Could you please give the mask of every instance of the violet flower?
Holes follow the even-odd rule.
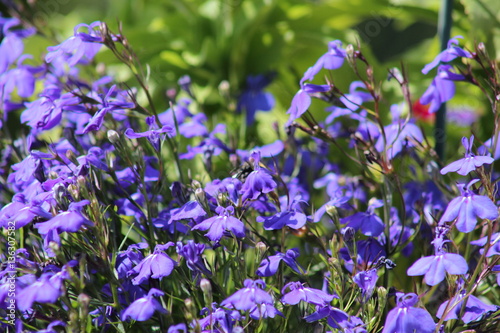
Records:
[[[486,304],[473,295],[469,295],[467,299],[465,307],[461,317],[459,318],[466,324],[479,320],[488,314],[496,311],[500,308],[495,305],[490,305]],[[458,283],[459,289],[455,296],[441,304],[437,311],[436,316],[438,318],[442,318],[446,309],[447,313],[444,322],[453,319],[458,319],[462,309],[463,303],[463,299],[466,295],[466,291],[463,287],[463,280]]]
[[[451,163],[445,167],[441,170],[441,174],[443,175],[449,172],[456,172],[460,175],[465,176],[477,168],[485,164],[490,164],[494,162],[493,158],[489,156],[477,156],[472,153],[472,149],[473,145],[474,137],[472,134],[469,141],[466,137],[462,137],[462,144],[465,149],[465,153],[464,158]]]
[[[177,242],[176,249],[177,247],[177,253],[185,259],[187,265],[190,270],[197,273],[200,272],[210,277],[211,273],[206,266],[204,261],[202,255],[205,249],[205,244],[196,243],[192,240],[189,240],[185,245],[181,242]]]
[[[62,288],[62,279],[58,278],[52,273],[44,273],[38,280],[20,291],[16,294],[17,307],[23,312],[31,308],[34,302],[41,303],[55,303],[59,297],[63,295]]]
[[[274,275],[277,271],[279,267],[280,262],[282,261],[299,274],[302,274],[302,270],[298,265],[296,259],[299,255],[298,249],[288,249],[285,254],[278,252],[274,255],[266,258],[262,260],[259,267],[256,272],[256,275],[266,277]]]
[[[383,221],[374,213],[375,209],[383,206],[383,202],[380,200],[370,200],[372,201],[368,208],[366,212],[358,212],[350,216],[341,219],[340,222],[356,230],[360,230],[363,235],[376,237],[380,235],[384,231],[385,225]]]
[[[492,236],[486,236],[479,239],[475,241],[471,241],[470,244],[478,246],[483,247],[487,244],[488,240],[489,237],[490,239],[490,246],[487,253],[486,252],[486,257],[490,257],[496,255],[500,255],[500,233],[494,233],[490,235]],[[484,253],[484,248],[481,248],[479,251],[481,255]]]
[[[137,133],[131,128],[127,128],[127,129],[124,133],[127,138],[131,139],[135,139],[143,137],[147,137],[148,140],[156,151],[160,151],[160,138],[162,134],[173,134],[174,131],[173,128],[167,125],[164,126],[159,130],[155,120],[155,116],[151,116],[146,118],[146,122],[149,127],[149,130],[145,132]]]
[[[335,40],[328,43],[328,51],[318,59],[316,63],[312,67],[308,68],[301,80],[301,84],[305,81],[313,81],[314,77],[321,69],[325,69],[332,70],[340,68],[343,64],[346,57],[346,51],[342,47],[342,42],[338,40]]]
[[[146,257],[136,266],[131,270],[128,273],[129,276],[138,274],[131,282],[135,285],[139,285],[146,281],[150,278],[157,279],[162,279],[162,278],[170,275],[177,264],[178,263],[168,256],[164,251],[175,244],[172,241],[162,245],[156,245],[153,253]]]
[[[385,137],[379,134],[375,147],[378,152],[383,152],[386,148],[388,158],[392,159],[405,148],[415,147],[416,143],[423,142],[424,138],[420,128],[415,124],[411,122],[407,122],[401,119],[402,105],[398,104],[393,104],[390,109],[392,117],[392,123],[389,125],[384,127]]]
[[[295,94],[292,100],[291,105],[287,112],[290,116],[286,124],[286,126],[290,125],[293,121],[301,117],[308,109],[311,104],[311,95],[327,92],[331,90],[331,87],[328,85],[317,85],[309,83],[303,83],[300,90]]]
[[[424,309],[417,308],[413,306],[418,302],[418,296],[413,293],[406,294],[398,293],[397,298],[397,306],[388,313],[382,333],[394,333],[409,332],[430,333],[434,332],[436,325],[429,312]]]
[[[243,201],[248,200],[256,200],[261,194],[265,194],[273,191],[277,186],[277,185],[270,173],[264,168],[259,165],[260,159],[260,152],[252,152],[251,157],[253,159],[254,169],[247,177],[244,183],[241,191],[243,192],[242,199]]]
[[[86,218],[81,212],[84,206],[91,203],[87,200],[83,200],[79,202],[72,202],[69,206],[68,211],[60,213],[52,218],[48,221],[34,224],[34,227],[38,229],[39,233],[42,235],[46,235],[53,231],[60,235],[63,232],[77,232],[84,226],[90,227],[94,225],[91,221]]]
[[[289,209],[280,212],[268,217],[264,217],[260,216],[255,220],[258,222],[264,223],[264,229],[269,230],[276,230],[281,229],[286,226],[296,230],[301,228],[307,223],[308,217],[302,212],[302,208],[300,207],[301,201],[297,200],[293,200],[291,204]]]
[[[81,24],[77,25],[74,29],[74,35],[57,46],[52,46],[47,48],[48,52],[45,58],[48,64],[56,60],[56,58],[64,59],[71,68],[85,58],[85,63],[90,62],[101,48],[102,44],[94,42],[97,41],[102,41],[102,36],[101,38],[97,29],[100,26],[101,22],[97,21],[90,24],[91,25]],[[80,27],[86,27],[89,33],[79,33]]]
[[[446,253],[444,249],[444,244],[450,241],[444,239],[446,231],[446,227],[443,232],[439,230],[443,227],[438,227],[437,237],[432,241],[435,249],[435,255],[424,257],[417,260],[412,266],[408,268],[407,273],[408,276],[414,276],[425,275],[425,281],[428,285],[433,286],[443,281],[447,273],[453,275],[459,275],[466,274],[468,270],[468,266],[466,260],[461,255],[453,253]]]
[[[238,238],[242,238],[245,237],[245,227],[242,221],[233,216],[234,214],[234,206],[225,207],[219,206],[215,209],[218,216],[214,216],[207,219],[198,224],[191,229],[194,230],[200,230],[204,231],[209,230],[206,235],[210,240],[215,242],[219,242],[221,238],[225,235],[232,234]]]
[[[273,299],[270,294],[263,290],[266,286],[265,282],[259,279],[257,280],[246,279],[244,282],[244,287],[233,294],[224,300],[220,305],[226,307],[231,307],[238,310],[244,311],[248,311],[252,310],[255,306],[259,306],[263,304],[273,305]]]
[[[283,287],[281,291],[283,295],[281,301],[285,304],[291,305],[295,305],[302,301],[311,304],[319,306],[325,306],[329,304],[334,298],[339,298],[335,295],[330,295],[320,290],[303,286],[303,284],[299,282],[290,282]],[[285,290],[289,289],[289,292],[285,294]]]
[[[376,285],[378,279],[377,268],[373,268],[368,270],[359,272],[353,277],[353,281],[358,285],[362,292],[362,302],[365,303],[369,300],[372,295]]]
[[[314,313],[304,318],[308,323],[312,322],[317,321],[326,317],[329,326],[335,329],[339,329],[343,332],[350,333],[366,333],[365,325],[360,318],[354,316],[350,316],[346,313],[339,309],[329,305],[321,307]]]
[[[449,100],[454,96],[455,92],[455,85],[452,81],[465,81],[465,77],[461,74],[457,74],[451,71],[452,66],[448,65],[440,65],[438,68],[438,72],[436,76],[433,80],[431,84],[428,88],[424,93],[420,99],[420,103],[423,105],[431,104],[429,110],[430,113],[434,113],[440,108],[441,104]]]
[[[163,307],[154,297],[164,296],[164,292],[158,289],[152,288],[145,297],[140,298],[136,300],[128,307],[124,311],[121,316],[121,319],[124,321],[128,320],[129,318],[138,321],[145,321],[151,318],[156,311],[157,311],[163,314],[168,314],[167,310],[163,308]]]
[[[462,38],[462,36],[458,36],[451,38],[448,42],[447,49],[443,50],[439,55],[437,55],[433,61],[425,66],[422,70],[422,74],[426,74],[441,63],[447,63],[459,57],[473,58],[473,55],[469,52],[463,49],[458,46],[458,38]]]
[[[498,209],[494,203],[486,196],[477,195],[470,189],[472,185],[479,181],[479,179],[475,179],[466,184],[457,184],[461,192],[461,196],[454,199],[449,203],[443,215],[440,220],[440,224],[452,221],[456,219],[456,226],[459,231],[466,233],[471,232],[475,228],[478,218],[483,219],[494,220],[498,218]]]
[[[262,91],[264,88],[272,82],[273,75],[249,75],[246,80],[247,86],[241,95],[238,100],[237,109],[238,112],[246,111],[246,123],[248,127],[253,124],[255,120],[255,113],[258,111],[268,111],[272,110],[275,104],[275,99],[271,93]]]
[[[235,310],[229,310],[222,308],[218,308],[216,303],[213,303],[211,307],[213,309],[204,308],[200,311],[202,315],[207,314],[204,318],[194,321],[190,326],[192,329],[198,325],[203,329],[202,333],[210,333],[215,332],[219,333],[232,332],[237,332],[237,326],[234,326],[237,321],[240,320],[241,316],[239,312]]]

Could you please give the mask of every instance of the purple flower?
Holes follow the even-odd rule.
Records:
[[[344,233],[344,239],[348,246],[347,248],[341,248],[339,253],[341,258],[344,260],[344,265],[349,272],[353,272],[354,265],[356,265],[357,270],[365,270],[370,267],[382,257],[386,257],[386,252],[384,248],[377,239],[370,237],[368,239],[357,241],[354,248],[352,240],[348,240]],[[348,227],[344,229],[350,229],[354,235],[354,229]],[[356,263],[352,262],[354,257],[356,259]]]
[[[79,202],[72,202],[69,206],[68,211],[60,213],[48,221],[34,224],[34,227],[38,229],[39,233],[43,235],[46,235],[53,231],[59,234],[63,232],[75,232],[80,231],[81,227],[85,226],[89,227],[95,225],[91,221],[86,218],[81,212],[84,206],[90,203],[88,200],[83,200]]]
[[[202,255],[205,248],[205,244],[196,243],[192,240],[189,240],[185,245],[181,242],[177,242],[177,253],[183,257],[186,261],[188,268],[194,272],[201,272],[209,276],[212,274],[205,265]]]
[[[170,326],[168,329],[167,333],[186,333],[188,332],[186,324],[182,323],[179,324]]]
[[[302,301],[311,304],[319,306],[325,306],[329,304],[334,298],[338,297],[334,295],[330,295],[320,290],[312,288],[304,287],[302,283],[298,282],[290,282],[284,286],[281,293],[285,295],[281,299],[283,303],[291,305],[295,305]],[[285,294],[286,289],[289,289],[289,293]]]
[[[433,61],[425,66],[422,71],[423,74],[426,74],[435,67],[442,63],[447,63],[459,57],[473,58],[473,55],[469,52],[463,49],[458,46],[458,38],[462,38],[462,36],[456,36],[448,41],[448,45],[446,50],[442,51],[439,55],[437,55]]]
[[[134,301],[121,315],[121,319],[125,321],[129,318],[138,321],[145,321],[151,318],[156,310],[160,312],[160,313],[167,314],[167,310],[163,308],[161,304],[154,297],[164,296],[164,292],[158,289],[152,288],[145,297],[140,298]]]
[[[450,242],[444,239],[445,233],[447,232],[447,228],[437,227],[437,235],[433,242],[435,250],[435,255],[421,258],[416,261],[412,266],[408,268],[407,273],[408,276],[414,276],[425,275],[425,281],[428,285],[433,286],[444,280],[446,273],[454,275],[459,275],[466,274],[468,270],[468,266],[466,260],[461,255],[452,253],[446,253],[443,248],[445,243]],[[444,228],[444,232],[440,230]]]
[[[433,113],[437,111],[441,105],[443,103],[449,100],[454,96],[455,92],[455,85],[452,81],[464,81],[465,77],[461,74],[457,74],[451,71],[452,66],[448,65],[440,65],[438,68],[438,72],[436,76],[433,80],[431,84],[428,88],[424,93],[420,99],[420,103],[423,105],[431,104],[429,110],[430,113]]]
[[[46,329],[40,330],[39,330],[36,332],[43,333],[56,333],[60,332],[59,328],[58,330],[54,329],[55,326],[60,326],[64,327],[67,325],[63,321],[57,320],[49,324]]]
[[[62,279],[52,273],[44,273],[38,280],[20,291],[16,296],[18,310],[25,311],[31,308],[34,302],[43,303],[55,303],[59,297],[63,294],[62,289]]]
[[[383,207],[383,202],[379,200],[374,200],[372,204],[370,204],[366,212],[358,212],[350,216],[343,218],[340,220],[342,224],[347,224],[347,226],[352,228],[356,230],[360,230],[363,235],[376,237],[380,235],[384,230],[385,225],[383,221],[374,213],[375,208]]]
[[[397,306],[388,313],[382,333],[394,333],[409,332],[430,333],[434,332],[436,325],[431,316],[425,309],[415,308],[414,306],[418,301],[418,296],[413,293],[406,294],[398,293],[397,298]]]
[[[173,242],[169,242],[163,245],[156,245],[153,253],[146,257],[136,266],[131,270],[128,273],[129,276],[139,274],[131,281],[135,285],[139,285],[146,281],[150,278],[157,279],[162,279],[162,278],[170,275],[177,264],[178,263],[168,256],[164,251],[175,244]]]
[[[239,98],[237,106],[237,111],[241,113],[244,109],[246,113],[246,122],[248,126],[252,125],[255,120],[255,113],[258,111],[271,111],[275,104],[274,96],[270,93],[262,90],[271,83],[272,77],[271,75],[251,75],[247,77],[247,86],[246,88]]]
[[[379,136],[375,146],[378,152],[382,152],[387,149],[388,158],[392,159],[403,150],[403,148],[415,147],[416,143],[423,142],[424,138],[420,128],[415,124],[411,122],[406,122],[399,118],[402,110],[402,106],[397,104],[391,106],[390,110],[393,118],[392,124],[384,127],[385,137],[381,135]]]
[[[204,231],[209,230],[206,235],[211,241],[218,242],[225,235],[233,234],[235,236],[239,238],[245,237],[245,227],[242,221],[233,216],[234,214],[234,206],[225,207],[219,206],[215,209],[218,216],[214,216],[207,219],[198,224],[191,229],[194,230],[202,230]]]
[[[375,287],[378,279],[377,269],[373,268],[366,271],[360,271],[354,276],[353,280],[358,286],[362,291],[362,299],[363,303],[366,303],[373,293]]]
[[[312,67],[308,68],[301,80],[301,84],[305,81],[313,81],[314,77],[321,69],[325,69],[332,70],[340,68],[343,64],[346,56],[346,51],[342,47],[342,42],[338,40],[333,41],[329,42],[328,47],[328,51],[318,59],[316,63]]]
[[[302,228],[306,223],[308,219],[306,215],[302,211],[300,205],[301,201],[295,200],[290,204],[290,209],[279,212],[272,216],[266,217],[259,216],[256,220],[258,222],[264,223],[264,228],[267,230],[274,230],[281,229],[286,226],[296,230]]]
[[[500,233],[494,233],[490,235],[492,236],[486,236],[479,239],[475,241],[471,241],[470,244],[478,246],[483,247],[487,244],[488,240],[489,237],[490,239],[490,246],[487,253],[486,252],[486,257],[490,257],[496,255],[500,255]],[[480,249],[480,252],[481,256],[484,252],[484,248]]]
[[[318,93],[322,93],[330,91],[331,87],[328,85],[318,85],[307,83],[303,83],[300,90],[296,93],[292,100],[291,105],[287,112],[290,116],[287,122],[287,126],[291,124],[291,122],[301,117],[308,109],[311,103],[311,95]]]
[[[456,219],[456,226],[459,231],[466,233],[471,232],[475,228],[478,218],[492,220],[498,219],[498,209],[494,203],[486,196],[477,195],[469,188],[474,184],[479,181],[479,179],[475,179],[466,184],[458,184],[459,188],[461,192],[461,196],[452,200],[448,205],[443,215],[440,220],[440,223],[452,221]]]
[[[81,24],[77,25],[74,29],[74,35],[66,40],[62,43],[56,46],[47,47],[48,52],[45,58],[48,64],[56,60],[63,59],[71,67],[75,66],[82,58],[86,58],[86,63],[92,60],[99,50],[102,45],[98,43],[94,41],[102,41],[102,36],[101,38],[96,29],[100,26],[100,22],[97,21],[90,24],[91,25]],[[90,33],[79,33],[78,31],[81,27],[86,27]]]
[[[291,249],[287,250],[285,254],[278,252],[274,255],[263,259],[259,267],[256,272],[256,275],[265,277],[274,275],[277,272],[280,262],[283,261],[298,274],[302,274],[301,270],[298,265],[296,259],[299,255],[298,249]]]
[[[332,113],[325,119],[325,123],[329,124],[333,122],[337,117],[345,115],[351,116],[351,119],[362,121],[366,121],[366,115],[358,114],[354,113],[354,111],[358,110],[363,103],[369,101],[373,100],[373,96],[369,93],[365,91],[358,89],[366,89],[366,85],[360,81],[355,81],[351,83],[349,89],[349,93],[341,96],[339,100],[343,106],[342,107],[335,105],[326,108],[325,110]]]
[[[85,134],[91,131],[96,131],[100,129],[104,121],[104,117],[105,117],[107,113],[112,112],[118,113],[123,111],[125,109],[133,108],[135,104],[127,101],[125,95],[123,91],[117,90],[116,85],[113,85],[106,93],[105,95],[92,93],[91,98],[95,100],[97,105],[98,111],[94,114],[85,127],[82,131],[78,131],[77,134]]]
[[[263,304],[273,305],[273,299],[270,294],[263,290],[266,286],[265,282],[259,279],[257,280],[246,279],[244,282],[244,287],[236,292],[232,295],[225,299],[221,304],[221,306],[230,307],[243,311],[248,311],[252,310],[255,306],[259,306]]]
[[[251,172],[246,179],[241,190],[243,193],[242,197],[243,201],[248,200],[255,200],[262,194],[268,193],[273,191],[277,186],[277,185],[268,171],[259,165],[260,159],[260,152],[253,152],[251,155],[254,165],[254,171]]]
[[[443,175],[449,172],[456,172],[461,175],[465,176],[477,168],[485,164],[490,164],[494,162],[493,158],[489,156],[477,156],[472,153],[472,149],[474,138],[472,134],[469,141],[466,137],[462,137],[462,144],[465,149],[465,153],[464,158],[451,163],[445,167],[441,170],[441,174]]]
[[[335,329],[341,330],[347,333],[366,333],[365,325],[360,318],[354,316],[350,316],[343,311],[337,308],[328,305],[318,309],[317,311],[310,315],[304,318],[308,323],[312,322],[317,321],[326,317],[329,326]]]
[[[160,136],[165,133],[170,134],[174,132],[173,128],[167,125],[164,126],[159,130],[155,120],[155,116],[151,116],[146,118],[146,122],[149,127],[148,131],[140,133],[136,133],[132,128],[128,128],[124,133],[127,138],[131,139],[135,139],[143,137],[147,137],[148,141],[149,141],[156,151],[160,151]]]
[[[467,324],[473,321],[479,320],[489,312],[493,312],[497,311],[499,307],[494,305],[488,305],[484,303],[479,299],[473,295],[469,295],[467,299],[464,311],[461,317],[462,321]],[[463,299],[466,294],[466,290],[461,288],[453,298],[441,304],[436,314],[436,318],[442,318],[446,309],[447,314],[444,320],[447,321],[453,319],[458,319],[461,312],[464,300]]]
[[[204,308],[202,309],[201,314],[207,314],[207,316],[201,319],[196,321],[191,324],[191,328],[198,325],[203,329],[204,329],[203,333],[223,333],[236,332],[236,327],[234,327],[235,323],[241,318],[240,312],[233,310],[229,310],[222,308],[217,308],[216,303],[212,303],[212,309]]]

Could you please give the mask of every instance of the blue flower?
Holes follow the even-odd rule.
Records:
[[[318,85],[307,83],[301,83],[301,88],[295,95],[292,100],[291,106],[286,113],[290,115],[286,125],[289,125],[295,120],[301,117],[308,109],[311,103],[311,95],[318,93],[322,93],[330,91],[331,87],[328,85]]]
[[[146,257],[136,266],[128,272],[128,276],[138,274],[131,282],[135,285],[139,285],[144,282],[148,280],[150,277],[154,279],[162,279],[162,278],[170,275],[177,264],[177,262],[172,259],[163,251],[169,247],[174,245],[174,242],[169,242],[163,245],[156,245],[153,253]]]
[[[452,81],[464,81],[465,77],[461,74],[457,74],[451,71],[452,66],[448,65],[440,65],[438,68],[438,72],[436,76],[433,80],[431,84],[428,88],[424,93],[420,99],[420,103],[423,105],[431,104],[429,110],[430,113],[433,113],[437,111],[441,105],[443,103],[449,100],[454,96],[455,92],[455,85]]]
[[[403,121],[400,117],[402,110],[402,105],[393,104],[390,109],[392,116],[392,124],[384,127],[385,138],[383,135],[379,135],[375,147],[378,152],[383,152],[386,148],[388,158],[392,159],[404,149],[404,148],[415,147],[417,143],[423,142],[424,138],[420,129],[415,123]]]
[[[436,314],[436,318],[442,318],[444,311],[448,311],[444,321],[446,321],[459,318],[460,313],[462,313],[461,320],[467,324],[473,321],[477,321],[490,312],[492,313],[498,310],[498,306],[486,304],[476,297],[472,295],[468,296],[463,313],[461,312],[464,300],[463,300],[466,294],[466,289],[461,288],[455,296],[441,304]],[[463,286],[463,281],[457,285]]]
[[[52,273],[44,273],[38,280],[20,291],[16,296],[17,306],[21,311],[25,311],[31,308],[34,302],[43,303],[55,303],[59,297],[63,295],[62,289],[63,281],[60,277],[55,275]]]
[[[286,226],[296,230],[302,228],[306,223],[308,219],[306,215],[302,211],[300,205],[301,201],[295,200],[290,204],[290,208],[288,210],[284,210],[273,215],[268,217],[264,217],[260,216],[255,220],[258,222],[263,222],[265,230],[274,230],[281,229]]]
[[[346,51],[341,47],[343,42],[336,40],[329,42],[328,46],[328,50],[325,54],[321,56],[313,66],[308,68],[301,80],[301,84],[305,81],[313,81],[314,77],[321,69],[325,69],[332,70],[340,68],[343,64],[346,57]]]
[[[251,75],[247,77],[247,86],[241,95],[238,100],[237,109],[238,112],[246,111],[246,122],[248,126],[252,125],[255,120],[255,115],[256,111],[271,111],[275,104],[274,96],[270,93],[262,90],[271,83],[273,75]]]
[[[428,64],[422,69],[422,74],[426,74],[435,67],[442,63],[447,63],[459,57],[473,58],[473,55],[469,52],[463,49],[458,46],[458,38],[462,38],[462,36],[456,36],[448,41],[447,49],[443,51],[438,55],[435,58],[432,62]]]
[[[221,304],[221,306],[229,307],[233,307],[235,309],[243,311],[248,311],[252,310],[255,306],[259,306],[263,304],[273,305],[273,299],[269,293],[262,289],[266,287],[265,281],[259,279],[257,280],[246,279],[244,282],[244,288],[237,291],[232,295],[225,299]]]
[[[256,275],[261,276],[272,276],[277,272],[280,262],[283,261],[291,268],[297,273],[302,274],[301,270],[298,265],[296,259],[299,255],[299,251],[296,249],[287,250],[285,254],[278,252],[274,255],[267,258],[263,259],[259,267],[256,272]]]
[[[177,253],[183,257],[186,261],[188,268],[194,272],[201,272],[209,276],[211,275],[211,273],[206,266],[203,259],[202,255],[205,248],[205,244],[196,243],[192,240],[189,240],[185,245],[181,242],[177,242]]]
[[[414,306],[418,301],[418,296],[413,293],[406,294],[398,293],[397,298],[397,306],[388,313],[382,333],[396,333],[409,332],[430,333],[434,332],[436,325],[431,316],[425,309],[415,308]]]
[[[477,156],[472,153],[472,149],[473,145],[474,137],[472,134],[469,141],[466,137],[462,137],[462,145],[464,146],[465,150],[464,158],[451,163],[445,167],[441,170],[441,174],[443,175],[449,172],[456,172],[461,175],[465,176],[477,168],[485,164],[490,164],[494,162],[493,158],[489,156]]]
[[[129,318],[138,321],[145,321],[151,318],[156,311],[165,314],[169,313],[162,306],[154,297],[164,296],[164,292],[158,289],[152,288],[145,297],[140,298],[134,301],[121,315],[121,319],[125,321]]]
[[[303,286],[301,282],[290,282],[284,286],[281,293],[285,295],[281,299],[283,303],[291,305],[295,305],[302,301],[311,304],[319,306],[325,306],[329,304],[334,298],[338,298],[338,296],[328,294],[320,290]],[[285,294],[286,289],[289,289],[289,293]]]
[[[81,212],[84,206],[90,203],[88,200],[83,200],[79,202],[72,202],[69,206],[68,211],[60,213],[48,221],[34,224],[34,227],[38,229],[39,233],[46,236],[49,232],[54,231],[58,234],[65,232],[76,232],[80,230],[83,226],[89,227],[94,225],[91,221],[86,218]]]
[[[160,151],[160,138],[162,134],[173,134],[174,131],[173,128],[167,125],[164,126],[159,130],[155,120],[155,116],[151,116],[146,118],[146,122],[149,127],[148,131],[140,133],[136,133],[132,128],[128,128],[124,133],[127,138],[131,139],[135,139],[143,137],[147,137],[148,141],[149,141],[156,151]]]
[[[237,237],[241,238],[245,237],[245,228],[244,223],[240,220],[233,216],[234,214],[234,206],[225,207],[219,206],[215,209],[218,216],[214,216],[207,219],[198,224],[191,229],[194,230],[202,230],[204,231],[209,230],[206,235],[210,240],[215,242],[219,242],[221,238],[225,235],[232,234]]]
[[[486,257],[490,257],[496,255],[500,255],[500,233],[494,233],[490,236],[488,235],[479,239],[475,241],[471,241],[470,244],[478,246],[483,247],[487,244],[488,240],[489,237],[490,239],[490,246],[487,253],[486,252]],[[479,249],[481,256],[484,252],[484,248]]]
[[[366,303],[373,293],[375,287],[378,279],[377,269],[373,268],[366,271],[361,271],[356,274],[353,278],[353,280],[358,286],[362,291],[362,299],[363,303]]]
[[[358,212],[350,216],[343,218],[340,220],[342,224],[347,224],[347,226],[352,228],[356,230],[360,230],[363,235],[376,237],[380,235],[384,231],[385,225],[384,223],[374,212],[375,209],[383,206],[383,202],[379,200],[371,200],[373,201],[369,206],[367,212]]]
[[[310,315],[305,317],[306,322],[313,322],[322,319],[326,317],[327,319],[328,325],[335,329],[343,330],[341,332],[352,333],[366,333],[365,325],[360,318],[354,316],[350,316],[343,311],[337,308],[328,305],[317,309],[317,311]]]
[[[91,25],[81,24],[77,25],[74,29],[74,35],[57,46],[52,46],[47,48],[48,52],[45,58],[47,63],[55,62],[62,58],[70,67],[74,67],[77,63],[82,62],[82,58],[85,58],[85,63],[90,62],[100,49],[102,44],[97,42],[102,42],[103,38],[100,33],[100,31],[95,29],[100,27],[101,22],[96,21],[90,24]],[[80,27],[86,27],[90,33],[83,33],[79,32]]]
[[[412,266],[408,268],[407,273],[408,276],[414,276],[425,275],[425,281],[428,285],[433,286],[444,280],[446,273],[454,275],[459,275],[466,274],[468,270],[468,266],[466,260],[461,255],[453,253],[446,253],[443,248],[445,243],[450,242],[444,239],[445,233],[447,232],[447,228],[437,227],[438,234],[433,241],[433,243],[435,250],[435,255],[421,258],[416,261]],[[443,229],[446,231],[439,231]]]
[[[486,196],[477,195],[469,188],[474,184],[479,181],[479,179],[475,179],[466,184],[458,184],[461,192],[461,196],[454,199],[449,203],[443,215],[440,220],[440,223],[452,221],[456,219],[456,226],[459,231],[466,233],[471,232],[475,228],[478,218],[492,220],[498,219],[498,209],[491,199]]]
[[[243,192],[242,199],[243,201],[248,200],[256,200],[261,194],[265,194],[273,191],[277,186],[277,185],[273,178],[267,170],[263,168],[259,165],[260,159],[260,152],[254,152],[251,154],[251,158],[254,165],[254,170],[247,177],[244,183],[241,191]]]

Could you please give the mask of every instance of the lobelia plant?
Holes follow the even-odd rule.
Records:
[[[380,82],[362,51],[335,41],[328,44],[327,52],[305,72],[290,106],[284,134],[277,130],[277,140],[261,146],[243,146],[248,138],[236,143],[236,129],[204,113],[188,76],[179,81],[181,89],[164,112],[153,101],[141,65],[124,33],[114,34],[103,21],[78,25],[69,39],[48,49],[43,64],[28,64],[23,42],[35,31],[23,28],[17,19],[0,18],[3,35],[0,51],[0,88],[1,100],[0,237],[6,251],[1,252],[0,314],[2,330],[57,332],[61,331],[268,332],[430,332],[495,331],[500,325],[498,194],[497,159],[500,85],[497,64],[489,58],[480,43],[473,52],[459,47],[455,38],[435,60],[423,69],[424,74],[438,66],[436,77],[419,101],[433,112],[455,94],[454,80],[476,85],[491,103],[490,118],[495,119],[494,133],[480,133],[482,145],[474,148],[474,135],[464,134],[465,157],[453,156],[449,165],[438,160],[426,137],[426,128],[414,119],[408,78],[404,70],[390,69],[388,82]],[[276,105],[273,96],[265,90],[269,77],[259,75],[248,77],[247,89],[231,97],[251,126],[257,111],[269,111]],[[129,88],[97,69],[95,59],[103,46],[131,70],[139,87]],[[357,77],[345,93],[334,82],[337,69],[348,65]],[[402,91],[392,105],[382,96],[387,84],[396,84]],[[325,105],[325,115],[312,114],[308,108],[317,100]],[[17,131],[7,125],[15,121],[22,130]],[[317,79],[325,72],[326,82]]]

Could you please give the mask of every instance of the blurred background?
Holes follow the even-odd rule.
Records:
[[[246,80],[249,75],[265,74],[274,79],[266,89],[274,95],[276,102],[272,112],[257,114],[259,122],[274,120],[284,123],[291,100],[299,88],[299,81],[306,69],[327,51],[327,42],[337,39],[358,47],[374,68],[376,78],[382,82],[387,79],[388,68],[404,65],[411,83],[412,99],[416,102],[430,83],[434,74],[423,75],[420,70],[440,52],[437,31],[440,1],[434,0],[217,0],[169,0],[165,1],[127,0],[90,0],[86,1],[54,0],[32,0],[11,2],[3,0],[1,9],[4,16],[17,16],[27,23],[36,26],[41,33],[29,40],[26,51],[42,58],[47,46],[59,43],[72,35],[74,26],[99,20],[106,22],[112,31],[117,33],[120,25],[123,33],[128,39],[149,76],[149,86],[158,109],[169,107],[168,93],[178,88],[178,79],[189,73],[197,101],[208,115],[220,115],[219,120],[234,111],[238,96],[246,87]],[[500,41],[500,2],[493,0],[455,0],[453,7],[453,23],[451,36],[464,35],[461,44],[473,51],[475,42],[484,42],[491,57],[496,57]],[[470,127],[477,116],[486,112],[487,104],[481,94],[469,85],[458,84],[458,94],[450,103],[448,118],[452,127]],[[97,59],[103,69],[116,76],[118,80],[134,86],[131,74],[123,64],[118,63],[109,50],[102,49]],[[345,92],[355,77],[350,68],[345,66],[334,72],[335,84]],[[388,85],[382,103],[388,106],[402,101],[402,95],[396,86]],[[321,119],[326,116],[322,103],[313,103],[311,111]],[[416,110],[425,126],[431,128],[432,116],[425,115],[425,108]],[[318,75],[315,83],[323,83],[323,78]]]

